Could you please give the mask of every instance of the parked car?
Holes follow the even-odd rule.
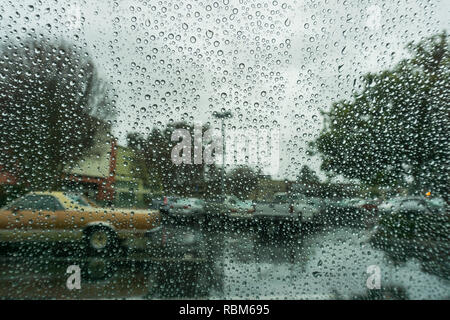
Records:
[[[171,208],[173,208],[173,203],[177,201],[177,197],[169,196],[164,196],[162,197],[152,199],[151,208],[151,209],[158,210],[163,214],[168,214]]]
[[[274,199],[257,203],[254,218],[260,238],[264,239],[268,237],[272,238],[278,235],[289,235],[299,231],[302,223],[302,214],[300,210],[300,206],[296,206],[298,199],[297,197],[283,193],[276,193],[273,198]]]
[[[289,218],[294,217],[302,222],[317,222],[320,215],[324,209],[322,198],[312,197],[285,196],[287,194],[276,194],[272,202],[266,203],[261,203],[257,205],[255,215],[259,220],[266,219],[276,220],[279,219],[283,220]]]
[[[197,218],[201,218],[204,214],[204,209],[205,203],[202,199],[194,198],[178,198],[170,204],[169,211],[168,211],[170,216],[190,217]]]
[[[378,199],[364,199],[359,203],[360,207],[370,212],[376,212],[378,211],[378,207],[380,203],[380,200]]]
[[[375,199],[352,198],[351,198],[349,199],[344,199],[339,202],[338,206],[349,209],[349,211],[363,209],[367,211],[376,211],[378,207],[379,201]]]
[[[258,218],[267,217],[272,216],[270,217],[283,216],[291,213],[292,205],[294,200],[285,193],[276,193],[273,198],[258,202],[256,206],[256,210],[255,214]]]
[[[252,219],[255,211],[255,208],[252,201],[248,200],[242,200],[234,196],[227,196],[223,203],[226,217],[233,220],[236,219]]]
[[[138,210],[124,209],[116,210],[92,206],[83,196],[77,194],[58,192],[31,192],[17,199],[0,210],[0,241],[4,242],[41,241],[56,241],[60,242],[78,240],[83,241],[90,254],[105,254],[109,255],[117,252],[119,248],[137,240],[145,238],[160,227],[161,217],[159,210]]]
[[[391,212],[394,208],[398,206],[398,204],[407,199],[409,199],[406,197],[393,197],[395,198],[391,198],[384,201],[378,206],[378,209],[381,213],[386,212]]]
[[[379,210],[383,213],[396,212],[402,210],[406,210],[410,211],[435,213],[442,212],[446,211],[448,207],[446,202],[440,198],[431,198],[431,199],[419,196],[410,196],[408,197],[403,197],[393,198],[388,200],[380,205],[379,206]]]
[[[214,221],[216,224],[218,220],[219,221],[224,219],[225,215],[224,198],[219,196],[218,197],[206,199],[204,208],[205,214],[205,218],[209,221]]]
[[[387,252],[389,256],[395,260],[403,261],[409,257],[413,257],[424,263],[425,268],[436,269],[432,271],[439,274],[448,279],[450,276],[448,260],[448,253],[450,248],[448,242],[448,238],[450,222],[450,215],[447,207],[443,202],[438,205],[439,201],[431,201],[422,197],[408,197],[394,203],[395,204],[390,211],[384,211],[380,218],[378,219],[376,227],[371,234],[370,241],[375,248],[381,249]]]
[[[208,199],[205,203],[204,209],[205,213],[205,217],[209,220],[218,220],[222,221],[229,220],[252,220],[255,210],[255,204],[250,200],[242,200],[237,197],[232,195],[229,195],[224,197],[219,197]]]
[[[272,201],[270,201],[271,203],[278,204],[286,203],[293,199],[293,196],[288,194],[289,193],[283,192],[279,192],[274,194]]]
[[[337,202],[336,205],[338,207],[348,209],[349,211],[353,211],[354,209],[358,209],[364,204],[364,200],[361,198],[344,198]]]
[[[326,214],[325,214],[327,222],[332,225],[365,225],[368,217],[372,215],[376,210],[377,206],[375,201],[361,198],[346,198],[342,199],[338,199],[325,201],[326,202],[325,209]]]
[[[301,217],[303,222],[307,222],[311,223],[313,222],[317,222],[321,213],[323,209],[323,203],[322,199],[315,197],[309,197],[298,200],[293,204],[294,208],[293,210],[301,213]]]

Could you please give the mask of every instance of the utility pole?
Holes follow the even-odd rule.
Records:
[[[222,145],[222,162],[221,183],[221,192],[223,197],[225,198],[225,125],[224,123],[225,119],[233,117],[231,111],[225,111],[223,112],[213,112],[213,116],[216,118],[221,120]]]

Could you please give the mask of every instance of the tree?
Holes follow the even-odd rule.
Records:
[[[316,173],[306,165],[303,165],[301,169],[300,173],[297,177],[297,182],[304,183],[311,183],[316,184],[320,182],[320,181]]]
[[[222,170],[224,170],[221,165],[213,164],[209,164],[205,169],[205,185],[204,194],[205,198],[219,198],[216,196],[222,196]],[[226,172],[224,172],[224,177],[226,177]]]
[[[409,185],[416,191],[426,190],[448,197],[449,168],[450,96],[450,57],[448,35],[444,32],[417,43],[411,43],[407,46],[411,53],[411,57],[403,60],[391,70],[368,74],[363,77],[363,92],[356,93],[351,101],[341,101],[333,104],[328,112],[324,112],[324,127],[318,138],[311,145],[313,150],[319,153],[322,159],[321,169],[335,175],[340,174],[348,178],[355,178],[367,185],[397,187]]]
[[[180,122],[168,125],[163,129],[154,128],[149,135],[145,137],[137,133],[129,133],[127,137],[128,142],[128,146],[134,150],[136,155],[135,163],[141,163],[141,168],[138,170],[141,174],[141,178],[154,184],[161,184],[164,192],[171,194],[188,195],[192,195],[200,192],[200,189],[205,189],[205,163],[195,164],[193,160],[194,150],[194,127],[184,122]],[[175,164],[171,157],[173,148],[177,145],[178,141],[172,141],[172,134],[177,129],[183,129],[187,130],[192,138],[191,145],[191,154],[187,155],[191,160],[191,164]],[[201,128],[203,134],[208,128],[206,125]]]
[[[303,165],[298,176],[296,180],[295,186],[293,189],[295,193],[303,194],[309,196],[316,196],[320,194],[321,187],[320,180],[316,173],[306,165]]]
[[[103,119],[112,114],[106,84],[99,79],[92,60],[82,48],[62,41],[53,41],[42,38],[35,38],[24,42],[8,42],[0,50],[0,168],[13,174],[17,179],[19,184],[29,190],[58,188],[64,167],[74,163],[87,153],[94,144],[94,136],[100,130],[104,130],[107,125]]]
[[[228,189],[234,195],[241,199],[247,199],[251,192],[257,188],[259,179],[258,178],[258,173],[250,167],[243,165],[241,165],[231,170],[227,177],[227,181],[229,186]]]

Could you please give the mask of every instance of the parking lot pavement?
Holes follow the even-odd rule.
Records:
[[[23,249],[24,254],[3,255],[0,259],[0,298],[110,298],[151,299],[164,298],[253,299],[330,299],[341,298],[348,299],[367,294],[367,266],[376,265],[381,269],[382,286],[401,287],[409,299],[439,299],[448,297],[450,286],[448,281],[424,272],[417,261],[411,260],[400,266],[390,263],[382,251],[373,249],[367,241],[368,231],[348,228],[339,228],[294,237],[281,234],[264,239],[251,230],[239,229],[204,231],[206,242],[206,258],[201,261],[160,260],[139,254],[108,259],[74,257],[69,255],[41,254]],[[66,286],[68,265],[79,264],[82,270],[81,290],[68,290]]]

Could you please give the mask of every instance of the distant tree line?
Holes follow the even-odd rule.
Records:
[[[191,157],[191,164],[176,164],[172,161],[171,156],[172,151],[179,141],[172,141],[172,135],[175,129],[183,129],[188,131],[193,138],[194,136],[194,127],[186,122],[177,122],[179,123],[170,124],[163,128],[154,128],[147,136],[134,132],[128,134],[127,139],[128,147],[132,148],[135,154],[134,165],[138,168],[134,171],[139,173],[140,178],[150,184],[160,186],[164,193],[172,195],[214,197],[221,195],[222,191],[221,187],[222,179],[222,168],[216,164],[207,164],[203,161],[199,164],[194,163],[194,150],[187,156]],[[257,187],[258,179],[258,174],[255,169],[245,166],[238,166],[225,173],[225,192],[228,194],[233,194],[241,198],[247,198],[252,191]],[[203,126],[201,130],[203,135],[210,127]],[[192,140],[192,151],[194,148],[194,143]],[[201,147],[205,149],[205,143]]]

